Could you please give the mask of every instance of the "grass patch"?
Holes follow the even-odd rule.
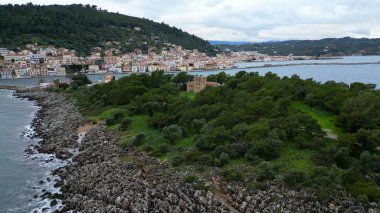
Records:
[[[191,100],[194,100],[196,98],[197,94],[193,92],[183,92],[179,95],[182,97],[185,97]]]
[[[380,199],[380,190],[379,188],[374,181],[369,180],[364,177],[360,175],[354,175],[350,178],[354,178],[356,180],[352,183],[346,185],[347,189],[350,194],[354,197],[356,197],[360,195],[367,195],[370,200],[372,201]]]
[[[146,145],[144,146],[148,145],[154,147],[155,147],[160,144],[165,143],[165,139],[163,138],[162,134],[159,130],[153,129],[148,126],[148,116],[144,115],[135,115],[133,116],[127,116],[126,118],[133,120],[132,124],[131,125],[126,131],[122,132],[121,131],[120,142],[123,144],[127,143],[130,144],[137,135],[142,133],[146,136],[145,140],[146,142],[141,146]]]
[[[112,118],[114,114],[118,113],[119,112],[124,113],[122,114],[126,115],[128,111],[127,111],[126,107],[122,107],[121,105],[121,107],[103,108],[99,108],[96,110],[88,111],[86,112],[86,116],[91,120],[98,121],[105,120],[108,118]]]
[[[298,149],[292,145],[288,142],[284,145],[284,146],[282,150],[280,158],[277,159],[272,161],[272,163],[278,163],[283,165],[285,167],[281,168],[281,169],[280,173],[285,172],[290,169],[298,169],[303,171],[308,174],[311,174],[315,165],[314,164],[311,160],[311,158],[315,153],[316,155],[316,151],[309,150],[303,149]]]
[[[322,128],[323,129],[327,129],[331,130],[332,133],[336,135],[340,135],[343,131],[337,127],[336,128],[335,122],[336,124],[336,115],[333,114],[320,109],[311,107],[304,103],[300,101],[295,101],[292,103],[292,107],[310,115],[313,119],[315,119]]]

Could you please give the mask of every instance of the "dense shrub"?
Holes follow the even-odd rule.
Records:
[[[171,162],[172,166],[176,167],[179,166],[186,160],[184,156],[180,154],[176,154],[175,156],[171,158]]]
[[[143,133],[141,133],[136,136],[135,137],[132,144],[135,146],[140,146],[145,141],[146,135]]]
[[[118,122],[119,121],[124,118],[124,113],[120,112],[116,112],[113,116],[114,119],[116,119],[114,120]]]
[[[349,151],[347,148],[343,147],[341,149],[340,147],[334,155],[334,160],[335,160],[337,165],[342,168],[346,168],[345,169],[349,168],[351,162],[350,158]]]
[[[275,173],[273,167],[270,163],[266,161],[261,161],[263,162],[260,162],[257,168],[257,179],[260,181],[274,179],[275,177]]]
[[[243,181],[244,179],[244,174],[240,171],[237,169],[225,169],[222,173],[223,176],[226,181]]]
[[[291,169],[285,173],[283,178],[284,182],[290,186],[302,185],[306,179],[306,175],[303,171],[296,169]]]
[[[202,136],[198,138],[195,143],[196,143],[196,147],[201,150],[206,151],[210,150],[211,144],[208,138],[204,136]]]
[[[191,127],[195,129],[196,132],[199,132],[206,123],[206,120],[204,119],[194,119],[191,123]]]
[[[364,194],[361,194],[357,196],[357,200],[362,203],[367,204],[369,201],[368,196]]]
[[[166,144],[160,144],[155,148],[153,149],[152,154],[154,156],[159,157],[170,151],[170,147]]]
[[[212,157],[211,157],[208,155],[201,155],[198,159],[198,165],[203,166],[211,166],[213,165],[213,161]]]
[[[185,183],[193,183],[197,181],[198,179],[199,178],[195,175],[191,174],[187,175],[183,178],[183,179]]]
[[[183,132],[182,128],[177,125],[172,125],[165,127],[162,132],[165,139],[169,141],[170,143],[174,143],[176,142],[183,137]]]
[[[230,156],[227,154],[223,152],[224,153],[221,153],[219,157],[220,163],[221,167],[222,166],[229,163],[230,161]]]
[[[169,125],[170,123],[170,118],[166,115],[162,113],[155,113],[149,120],[149,126],[155,128],[162,128]]]
[[[260,157],[266,160],[271,160],[279,157],[280,153],[283,143],[281,140],[275,139],[267,139],[261,140],[263,139],[260,139],[252,141],[252,146],[247,152],[252,155],[255,156],[255,155]]]
[[[133,122],[133,120],[128,118],[126,119],[124,119],[121,123],[119,127],[120,130],[123,131],[127,130],[131,125]]]
[[[108,126],[115,125],[116,124],[116,120],[113,118],[110,118],[106,119],[106,125]]]
[[[76,74],[71,77],[72,82],[71,80],[71,85],[75,87],[84,86],[88,84],[89,84],[93,83],[88,79],[87,75],[79,73]]]

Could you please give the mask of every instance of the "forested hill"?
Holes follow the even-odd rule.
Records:
[[[181,30],[163,23],[157,23],[147,19],[133,17],[101,10],[95,6],[77,4],[75,5],[60,5],[40,6],[29,3],[25,5],[0,5],[0,47],[7,47],[11,49],[24,47],[26,44],[37,43],[40,45],[54,45],[58,47],[63,47],[76,50],[82,55],[89,54],[93,47],[105,47],[108,41],[117,41],[112,45],[119,46],[122,52],[128,52],[138,48],[146,52],[149,46],[154,46],[160,49],[166,42],[181,45],[186,49],[197,49],[210,55],[215,54],[215,47],[211,46],[208,42]]]
[[[261,53],[272,55],[290,55],[288,54],[301,55],[317,56],[326,55],[332,55],[336,56],[341,55],[350,55],[354,54],[369,55],[380,55],[380,39],[368,39],[364,38],[358,39],[348,37],[344,38],[330,38],[319,40],[294,40],[279,42],[257,43],[246,44],[240,45],[215,45],[223,50],[227,48],[236,51],[257,51]]]

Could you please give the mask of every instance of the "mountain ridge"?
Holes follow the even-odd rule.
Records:
[[[343,38],[328,38],[317,40],[293,40],[274,42],[270,42],[254,43],[239,45],[217,45],[215,46],[222,50],[227,49],[234,51],[257,51],[261,53],[272,55],[287,55],[291,54],[298,55],[317,56],[326,55],[338,56],[345,55],[380,55],[380,38],[368,39],[370,38],[357,38],[345,37]]]

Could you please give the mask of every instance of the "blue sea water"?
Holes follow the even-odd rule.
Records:
[[[32,139],[33,131],[30,125],[38,109],[34,102],[13,97],[13,91],[9,90],[0,90],[0,213],[20,213],[31,212],[35,210],[38,212],[52,212],[53,210],[49,205],[51,200],[39,197],[46,191],[54,193],[60,189],[54,188],[54,180],[59,178],[50,174],[54,170],[66,164],[57,159],[52,155],[35,153],[33,154],[26,154],[25,149],[32,145],[38,144],[38,139]],[[48,176],[52,181],[47,181]]]
[[[380,64],[368,64],[364,65],[299,65],[295,66],[273,67],[251,68],[246,69],[242,68],[239,69],[225,70],[226,73],[232,75],[242,70],[249,72],[258,72],[261,76],[268,72],[272,72],[276,74],[281,77],[287,76],[289,77],[295,74],[299,76],[303,79],[307,79],[311,78],[319,82],[323,83],[330,80],[338,82],[343,82],[349,84],[355,82],[359,82],[376,84],[378,89],[380,89]],[[192,74],[197,75],[201,75],[205,76],[218,73],[220,71],[207,71],[203,72],[192,72]]]
[[[25,206],[31,198],[34,191],[26,185],[33,179],[35,173],[34,168],[28,161],[24,151],[31,141],[23,132],[26,133],[32,120],[37,110],[37,108],[32,101],[22,100],[12,97],[12,91],[6,90],[0,90],[0,212],[24,212],[29,209]]]

